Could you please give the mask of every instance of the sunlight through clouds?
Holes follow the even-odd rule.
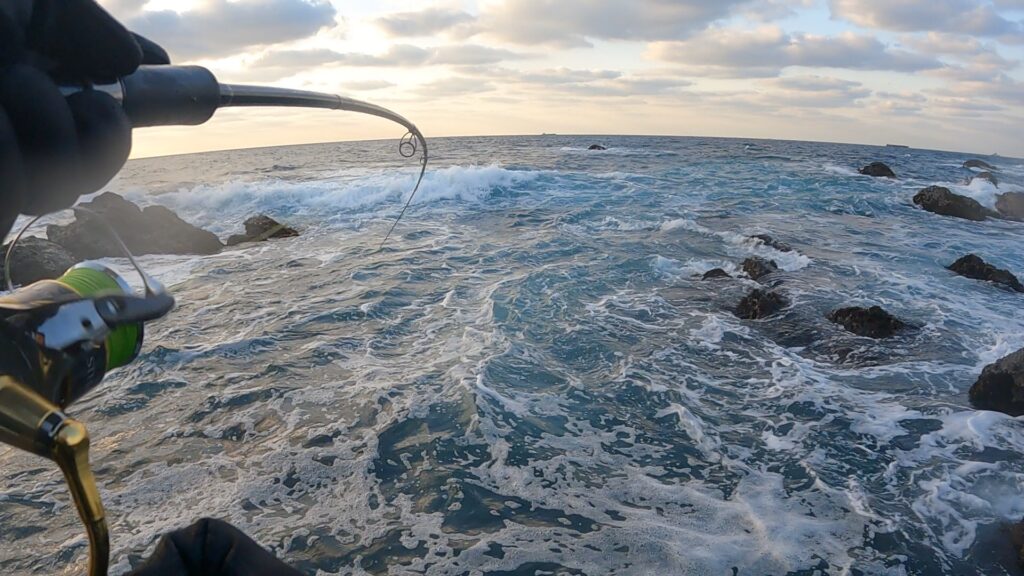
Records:
[[[134,29],[161,43],[178,63],[193,62],[208,66],[224,81],[263,83],[352,94],[397,108],[433,136],[555,132],[743,136],[881,143],[897,140],[915,146],[1024,155],[1018,127],[1024,124],[1024,5],[1018,0],[446,0],[416,3],[325,0],[192,0],[188,2],[105,0],[104,5]],[[201,138],[186,145],[157,128],[136,137],[137,156],[190,150],[392,136],[373,120],[354,119],[341,131],[297,113],[285,123],[261,114],[248,123],[243,116],[201,127]]]

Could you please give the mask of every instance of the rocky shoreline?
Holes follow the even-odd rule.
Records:
[[[96,259],[125,257],[125,247],[135,256],[154,254],[210,255],[219,253],[229,246],[299,236],[300,232],[263,214],[254,215],[244,222],[244,233],[231,235],[225,244],[213,233],[186,222],[165,206],[153,205],[142,208],[114,193],[106,192],[87,202],[74,206],[75,220],[65,225],[49,225],[46,229],[47,238],[27,237],[20,240],[12,253],[11,263],[12,281],[15,285],[24,285],[43,279],[57,278],[77,262]],[[9,245],[2,247],[5,255]]]

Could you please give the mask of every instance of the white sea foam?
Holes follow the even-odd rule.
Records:
[[[129,191],[125,196],[141,204],[158,203],[171,207],[189,221],[222,234],[237,230],[240,221],[255,213],[264,213],[307,220],[328,217],[341,213],[373,209],[389,203],[396,210],[412,190],[417,177],[409,173],[397,173],[393,170],[369,175],[361,174],[338,179],[303,182],[276,180],[238,181],[212,186],[199,186],[153,197],[142,190]],[[429,204],[446,200],[481,201],[497,188],[526,183],[537,177],[540,172],[510,170],[496,165],[486,166],[454,166],[428,170],[413,205]]]
[[[810,258],[796,251],[784,252],[766,245],[762,242],[746,235],[728,231],[718,231],[710,229],[692,220],[686,219],[674,219],[662,223],[661,232],[671,232],[679,230],[685,230],[708,236],[720,238],[724,242],[728,253],[737,257],[759,256],[773,260],[778,264],[781,269],[788,271],[796,271],[807,267],[811,262]]]

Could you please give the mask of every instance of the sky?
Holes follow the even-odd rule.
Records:
[[[786,139],[878,144],[903,144],[916,147],[1024,157],[1024,0],[417,0],[99,0],[131,29],[165,46],[175,63],[206,65],[222,82],[259,84],[338,93],[389,107],[415,122],[427,136],[541,134],[635,134]],[[288,144],[401,137],[405,130],[386,121],[340,112],[270,109],[223,109],[202,127],[140,129],[135,132],[133,157]]]

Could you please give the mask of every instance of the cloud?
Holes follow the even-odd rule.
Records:
[[[394,45],[382,54],[345,53],[327,49],[287,50],[270,50],[248,64],[247,72],[241,76],[251,79],[274,80],[297,74],[308,69],[328,65],[363,67],[391,67],[450,66],[467,67],[491,65],[502,61],[532,58],[530,55],[476,45],[449,45],[427,48],[404,44]]]
[[[796,76],[773,79],[762,83],[772,90],[774,98],[791,107],[802,107],[829,108],[850,106],[871,95],[872,91],[864,87],[861,83],[834,78],[818,76]]]
[[[465,70],[476,75],[489,84],[501,83],[507,93],[528,95],[532,97],[570,96],[605,97],[629,97],[648,96],[674,93],[679,94],[681,89],[691,85],[690,81],[672,76],[635,74],[627,75],[615,70],[596,70],[561,68],[524,72],[504,68],[482,67],[474,70]]]
[[[129,28],[154,40],[162,46],[177,60],[189,60],[220,57],[235,54],[256,46],[264,46],[306,38],[335,23],[335,10],[329,2],[322,0],[203,0],[192,9],[181,13],[170,10],[143,11],[125,20]]]
[[[466,12],[439,8],[432,8],[416,12],[407,12],[392,14],[378,19],[376,23],[391,36],[398,37],[415,37],[436,35],[473,22],[475,18]]]
[[[794,16],[798,13],[798,9],[803,8],[810,8],[817,4],[818,0],[761,0],[743,7],[739,12],[744,16],[751,19],[763,22],[768,22]]]
[[[776,27],[766,27],[755,31],[715,28],[689,40],[684,41],[652,43],[648,51],[648,56],[659,60],[691,66],[694,71],[709,71],[714,75],[739,77],[777,75],[784,69],[793,66],[910,72],[939,68],[943,65],[935,58],[888,47],[873,37],[846,33],[832,37],[796,33],[790,34]]]
[[[663,40],[684,38],[714,21],[727,16],[734,7],[744,3],[748,0],[632,0],[506,0],[502,3],[493,5],[480,15],[480,29],[488,35],[509,42],[528,45],[545,44],[567,47],[590,46],[589,39],[624,40]]]
[[[997,12],[993,5],[975,0],[828,0],[833,17],[844,19],[860,26],[897,31],[940,31],[991,37],[1002,36],[1024,36],[1024,28],[1021,23],[1008,20]],[[1021,0],[1004,0],[999,4],[1009,7],[1018,7],[1022,4]]]

